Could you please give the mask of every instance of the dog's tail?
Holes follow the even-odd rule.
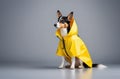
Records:
[[[93,69],[95,66],[95,68],[102,69],[107,68],[107,66],[102,64],[92,64]]]
[[[101,69],[107,68],[107,66],[102,64],[92,64],[92,68],[96,68]],[[83,62],[83,66],[86,68],[89,68],[89,66],[84,63]]]

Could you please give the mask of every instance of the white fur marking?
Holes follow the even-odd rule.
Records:
[[[72,63],[70,68],[73,69],[75,68],[75,57],[72,58]]]
[[[63,37],[67,35],[67,28],[61,28],[60,30],[61,34]]]
[[[102,64],[100,64],[96,67],[99,69],[103,69],[108,67]]]
[[[67,35],[67,28],[61,28],[60,31],[62,37],[63,35],[63,37]],[[57,26],[57,28],[60,28],[60,25],[58,21]]]
[[[59,68],[63,68],[64,67],[64,63],[65,63],[64,57],[62,57],[62,61],[59,67]]]
[[[58,21],[57,26],[57,28],[60,28],[60,25]]]

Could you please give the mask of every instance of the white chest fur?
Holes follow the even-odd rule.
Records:
[[[63,37],[67,35],[67,28],[61,28],[60,31],[62,37],[63,35]]]

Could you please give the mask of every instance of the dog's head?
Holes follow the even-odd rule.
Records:
[[[73,12],[71,12],[67,15],[69,16],[62,16],[62,14],[58,9],[57,12],[58,22],[55,24],[54,25],[57,29],[66,28],[67,28],[68,32],[70,31],[70,21],[72,20],[73,16]]]

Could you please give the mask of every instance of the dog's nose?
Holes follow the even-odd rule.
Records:
[[[54,26],[57,26],[57,24],[54,24]]]
[[[57,27],[57,24],[54,24],[55,27]]]

